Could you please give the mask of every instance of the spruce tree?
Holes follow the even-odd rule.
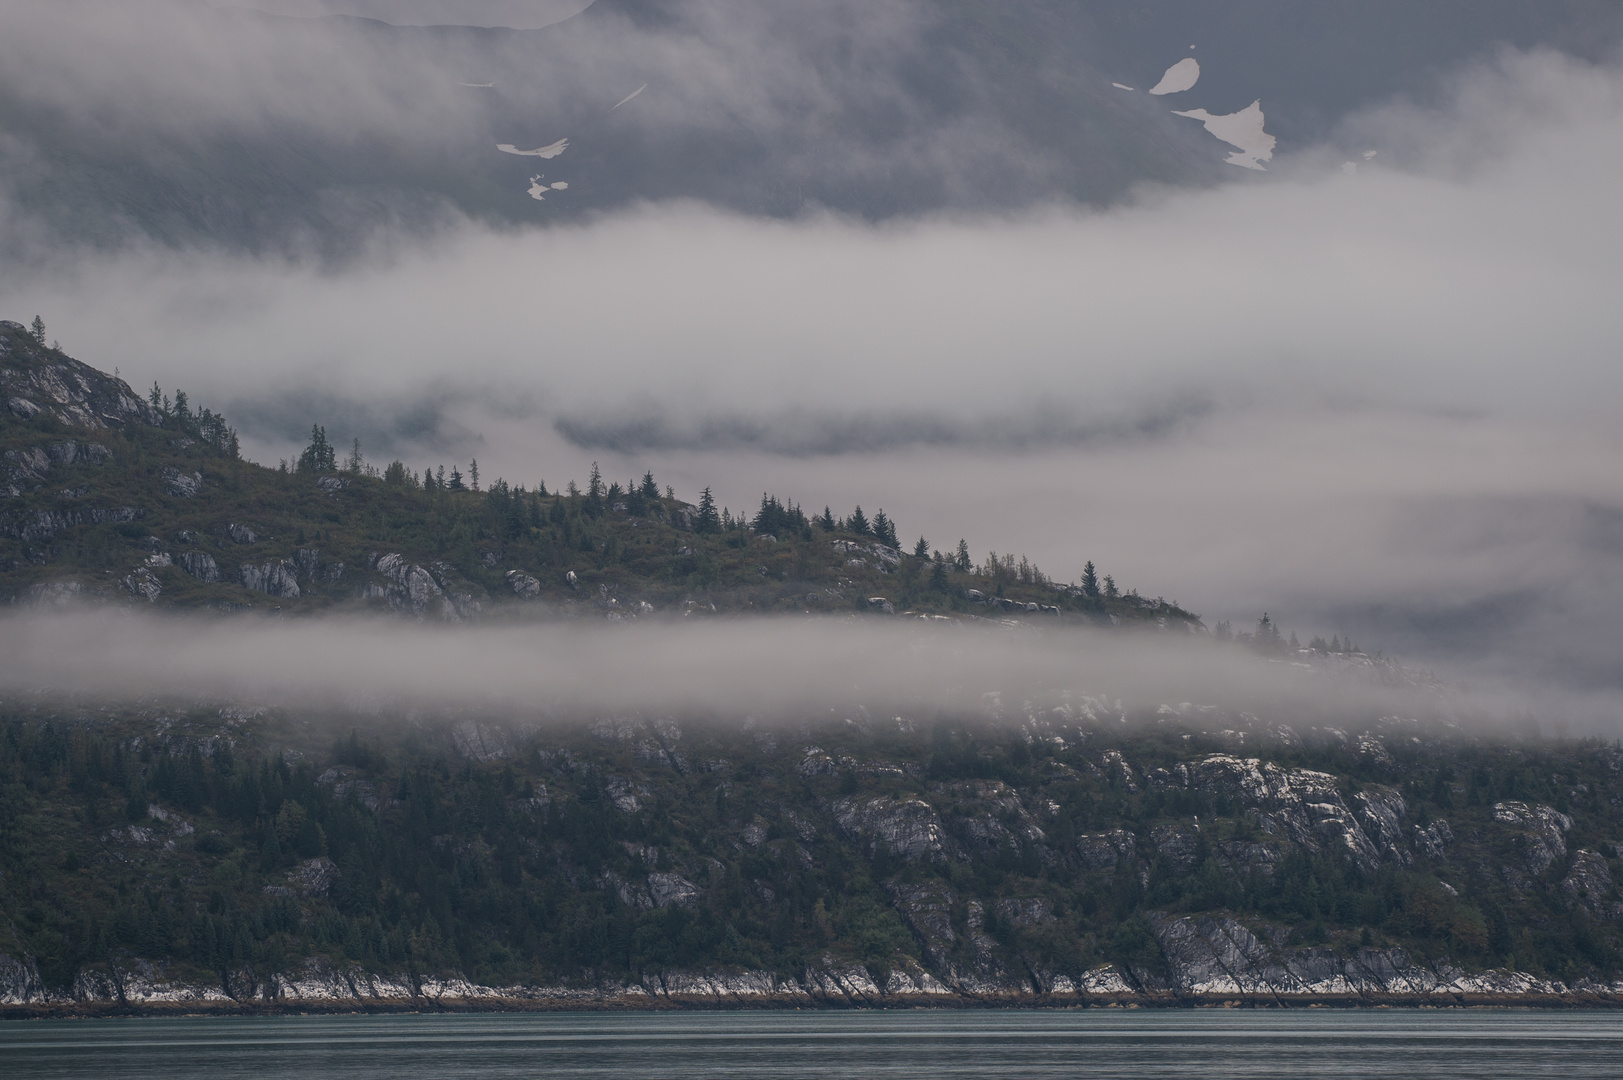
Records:
[[[847,530],[862,536],[871,535],[872,530],[869,521],[864,515],[861,506],[857,505],[851,517],[846,521],[845,526]]]
[[[919,539],[915,545],[913,553],[915,557],[922,558],[928,557],[930,553],[929,545],[925,537],[921,535]]]
[[[955,568],[959,571],[967,573],[972,569],[973,565],[966,539],[961,538],[957,546],[954,561]]]
[[[826,532],[836,531],[837,523],[831,512],[831,509],[826,504],[824,512],[816,520],[816,524]]]
[[[471,489],[477,493],[480,489],[479,475],[477,459],[475,458],[470,461],[470,473]],[[357,439],[357,455],[359,444]]]
[[[719,530],[721,522],[710,487],[706,486],[702,491],[694,526],[694,530],[699,533],[713,533]]]
[[[301,454],[298,463],[298,471],[321,473],[331,473],[337,470],[336,452],[326,437],[323,427],[312,424],[310,443]]]
[[[659,498],[659,489],[651,471],[645,471],[638,493],[644,498],[652,500]]]
[[[44,322],[37,313],[32,322],[30,333],[38,345],[43,346],[46,344],[45,338],[46,330]]]
[[[1085,563],[1082,579],[1082,588],[1084,595],[1090,598],[1097,598],[1101,592],[1094,562],[1090,560]]]
[[[949,587],[948,564],[946,559],[941,552],[936,552],[932,560],[930,583],[931,587],[939,591],[944,591]]]
[[[894,524],[881,507],[875,517],[872,526],[875,537],[887,545],[896,548],[900,547]]]
[[[450,478],[449,485],[449,490],[458,491],[466,490],[462,476],[457,468],[453,467]]]

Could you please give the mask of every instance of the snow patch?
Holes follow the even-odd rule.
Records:
[[[1259,171],[1266,171],[1261,162],[1270,160],[1276,144],[1276,138],[1264,131],[1265,118],[1258,100],[1245,109],[1232,114],[1214,115],[1203,109],[1184,111],[1173,111],[1175,115],[1196,119],[1202,122],[1206,130],[1222,141],[1240,149],[1226,158],[1228,163]]]
[[[498,144],[497,149],[502,152],[522,156],[534,156],[546,159],[550,159],[558,156],[564,152],[568,145],[568,138],[563,138],[549,145],[535,149],[527,150],[518,149],[514,144]]]
[[[1198,61],[1193,58],[1185,58],[1168,68],[1157,85],[1148,91],[1152,95],[1163,95],[1182,92],[1192,88],[1198,80],[1200,73]]]
[[[1117,82],[1113,82],[1112,86],[1119,89],[1128,91],[1132,91],[1136,88]]]

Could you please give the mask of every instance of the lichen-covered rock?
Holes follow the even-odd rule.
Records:
[[[934,858],[944,854],[946,846],[940,817],[930,804],[915,796],[850,797],[836,801],[832,808],[835,819],[843,830],[854,838],[864,841],[871,852],[884,851],[910,860]]]
[[[1582,849],[1575,853],[1569,871],[1560,884],[1560,889],[1570,905],[1580,907],[1603,919],[1623,918],[1623,899],[1620,899],[1606,859],[1596,851]]]
[[[148,567],[143,566],[138,568],[121,580],[120,584],[125,590],[150,602],[155,602],[162,591],[161,583]]]
[[[166,486],[172,495],[188,498],[195,497],[202,487],[203,479],[201,472],[185,473],[171,466],[165,466],[162,475]]]
[[[1087,834],[1078,837],[1076,847],[1077,857],[1084,868],[1095,871],[1113,870],[1120,862],[1131,864],[1136,858],[1136,841],[1131,833],[1118,829],[1107,833]]]
[[[515,595],[521,599],[533,599],[541,593],[541,582],[532,575],[519,570],[511,570],[506,575],[507,582]]]
[[[946,969],[957,940],[952,924],[953,892],[944,882],[932,881],[920,884],[895,883],[889,889],[894,907],[920,941],[927,963],[939,969]]]
[[[328,895],[339,878],[339,867],[330,859],[323,856],[307,860],[288,872],[287,878],[292,885],[303,894],[314,897],[322,897]]]
[[[209,554],[197,551],[185,551],[179,557],[179,563],[186,573],[204,583],[215,583],[221,580],[216,560]]]
[[[37,343],[23,325],[5,319],[0,322],[0,354],[6,361],[0,368],[0,396],[6,399],[12,413],[26,419],[48,410],[66,425],[93,429],[118,428],[129,422],[160,426],[163,418],[158,411],[120,379],[103,373],[60,352]]]
[[[294,564],[287,560],[276,560],[261,565],[243,564],[240,569],[239,580],[245,588],[279,598],[290,599],[298,598],[301,594],[297,579],[297,570]]]
[[[399,554],[392,553],[379,556],[374,563],[375,570],[391,583],[385,589],[385,596],[390,606],[420,616],[427,611],[431,603],[443,597],[443,591],[426,568],[411,563]]]
[[[25,542],[35,542],[49,539],[70,528],[83,526],[134,522],[145,516],[145,510],[128,507],[92,508],[55,511],[39,510],[26,513],[0,516],[0,536],[7,536]]]
[[[1512,842],[1521,854],[1522,867],[1529,876],[1538,877],[1553,863],[1566,858],[1567,848],[1563,834],[1572,827],[1572,819],[1548,806],[1515,801],[1497,802],[1493,808],[1495,821],[1511,826],[1513,830]],[[1514,879],[1513,884],[1526,888],[1526,882]]]

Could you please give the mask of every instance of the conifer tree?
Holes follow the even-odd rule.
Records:
[[[32,322],[30,333],[34,340],[41,346],[45,345],[45,338],[46,330],[44,322],[37,313]]]
[[[466,490],[463,478],[458,469],[453,467],[449,483],[449,490],[458,491]]]
[[[875,537],[889,546],[899,548],[900,546],[894,524],[881,507],[875,517],[872,526]]]
[[[848,531],[864,536],[871,535],[872,529],[860,506],[857,505],[851,517],[847,519],[845,526]]]
[[[1101,592],[1094,562],[1090,560],[1085,563],[1082,579],[1082,588],[1084,595],[1090,598],[1097,598]]]
[[[643,476],[639,490],[639,494],[646,499],[658,499],[660,492],[650,469]]]
[[[472,490],[476,492],[480,491],[479,473],[477,459],[475,458],[470,461],[470,472],[469,476]],[[358,448],[358,439],[357,441],[357,450]]]
[[[967,541],[961,538],[957,546],[954,561],[955,568],[959,571],[967,573],[972,569],[973,565]]]
[[[939,591],[944,591],[949,587],[948,564],[944,555],[939,551],[934,554],[932,561],[930,582],[931,587]]]
[[[713,533],[719,530],[721,522],[710,487],[706,486],[702,491],[694,526],[695,533]]]
[[[835,531],[837,527],[837,523],[831,512],[831,508],[826,505],[822,515],[816,518],[816,524],[822,529],[827,532]]]
[[[328,440],[323,427],[312,424],[310,443],[301,454],[298,460],[298,470],[302,472],[329,473],[337,471],[336,452]]]
[[[1107,574],[1104,579],[1104,594],[1106,598],[1113,599],[1118,598],[1119,594],[1118,588],[1113,576]]]
[[[930,549],[927,540],[922,534],[915,545],[913,553],[915,557],[922,558],[928,557],[930,553]]]

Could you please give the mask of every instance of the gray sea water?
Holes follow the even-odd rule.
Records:
[[[372,1078],[636,1077],[750,1077],[1109,1078],[1491,1077],[1495,1080],[1548,1076],[1574,1080],[1623,1077],[1623,1011],[1358,1010],[736,1012],[714,1013],[512,1014],[0,1021],[0,1075],[10,1080],[85,1078]]]

